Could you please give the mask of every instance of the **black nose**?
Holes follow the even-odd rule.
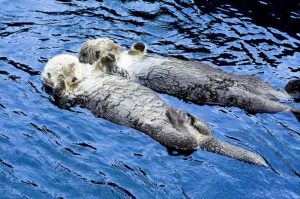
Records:
[[[76,77],[73,77],[72,80],[73,84],[77,79]]]
[[[145,44],[141,42],[138,42],[134,44],[134,48],[138,50],[143,51],[145,50]]]

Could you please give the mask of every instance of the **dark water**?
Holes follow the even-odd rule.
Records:
[[[202,106],[187,104],[177,99],[165,95],[161,96],[171,104],[201,117],[214,127],[213,133],[218,138],[261,154],[270,164],[270,168],[262,168],[214,154],[199,150],[188,156],[170,154],[166,148],[142,133],[95,117],[85,109],[77,108],[66,110],[57,107],[50,96],[43,91],[40,74],[47,60],[53,56],[64,52],[76,54],[82,42],[89,38],[108,37],[127,47],[139,40],[148,43],[150,52],[168,56],[204,61],[236,74],[254,74],[278,88],[282,88],[292,78],[299,77],[300,69],[300,14],[299,3],[291,1],[252,0],[248,1],[167,1],[66,1],[0,0],[0,165],[0,198],[281,198],[300,198],[300,125],[291,113],[287,113],[250,115],[237,108],[229,108]],[[292,105],[300,107],[299,103],[288,101]]]

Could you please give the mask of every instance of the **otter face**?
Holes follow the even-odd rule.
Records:
[[[92,64],[94,63],[105,54],[107,53],[111,53],[115,55],[118,58],[121,53],[121,46],[117,44],[111,40],[107,38],[98,38],[100,39],[90,40],[88,41],[83,44],[80,50],[79,55],[79,61],[83,63],[87,63]]]
[[[45,67],[42,75],[42,79],[46,85],[53,89],[54,92],[56,96],[60,96],[65,95],[74,89],[77,84],[83,80],[85,74],[83,74],[81,65],[78,60],[77,56],[62,54],[64,55],[60,55],[56,56],[49,60]]]
[[[133,44],[128,52],[129,55],[146,55],[147,49],[146,44],[141,42],[136,42],[138,43]]]

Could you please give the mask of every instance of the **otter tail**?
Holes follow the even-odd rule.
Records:
[[[187,113],[173,108],[172,108],[167,111],[166,115],[169,119],[175,128],[180,132],[184,132],[190,134],[188,135],[193,135],[193,138],[198,140],[194,143],[202,149],[225,156],[243,161],[254,164],[263,166],[267,166],[267,165],[263,158],[259,155],[249,151],[232,145],[218,140],[211,135],[209,126],[207,124]],[[185,145],[192,144],[190,143]]]
[[[297,79],[289,81],[285,88],[285,89],[289,95],[295,98],[300,98],[300,79]]]
[[[257,154],[247,150],[216,139],[210,136],[200,141],[200,145],[199,143],[200,148],[210,152],[216,153],[222,155],[239,160],[249,163],[267,167],[267,163],[265,161],[261,156]]]

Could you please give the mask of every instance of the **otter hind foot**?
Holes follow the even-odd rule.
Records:
[[[171,108],[167,110],[166,114],[171,123],[173,124],[176,129],[180,129],[183,130],[183,127],[186,131],[190,131],[192,129],[187,126],[191,127],[199,133],[205,135],[211,135],[210,129],[208,125],[204,122],[200,120],[192,115],[183,111],[172,108]]]
[[[191,124],[192,122],[192,120],[189,114],[182,111],[178,110],[174,108],[171,108],[167,110],[166,115],[172,124],[176,127],[181,126],[185,124]]]
[[[285,88],[285,89],[289,95],[295,98],[300,98],[300,79],[297,79],[289,81]]]

